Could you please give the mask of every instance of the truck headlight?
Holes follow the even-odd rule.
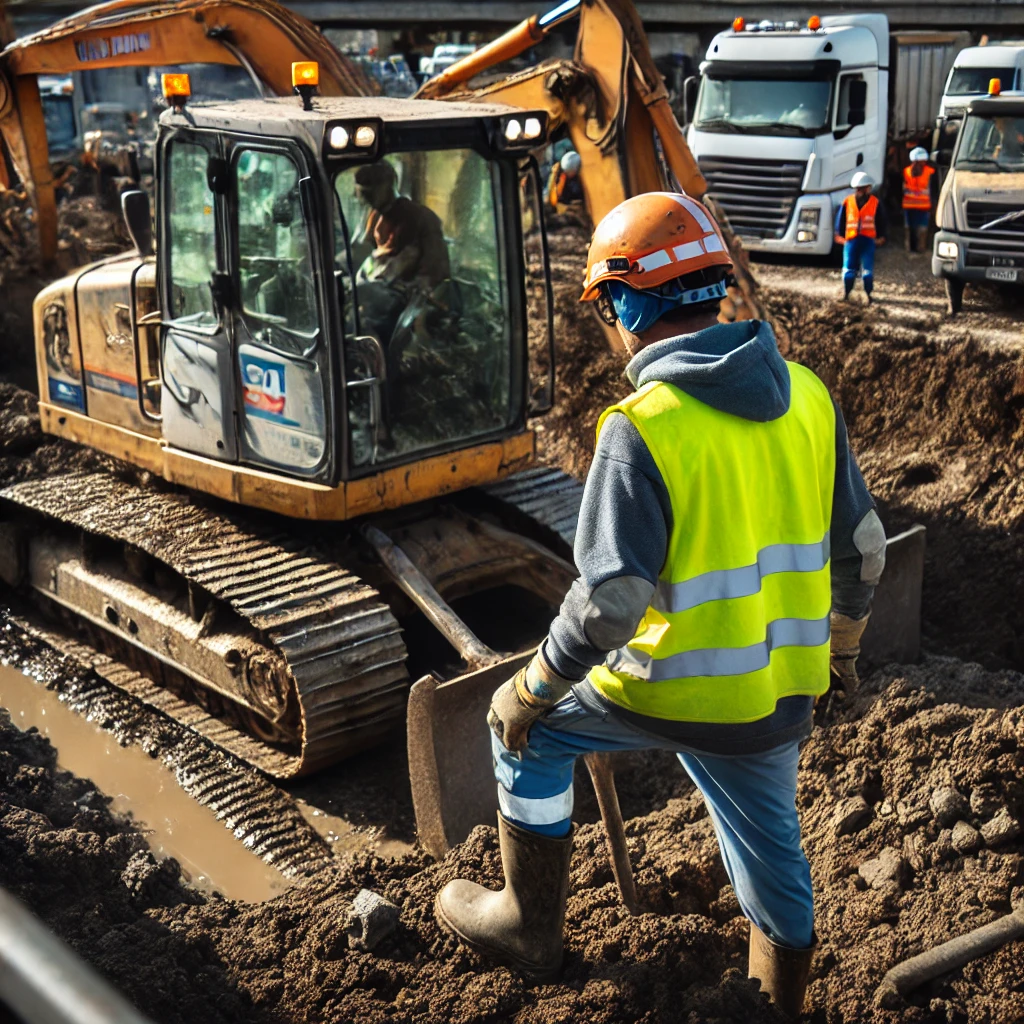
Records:
[[[817,240],[820,214],[820,207],[811,206],[801,209],[798,221],[797,242],[813,242]]]
[[[938,241],[936,249],[938,258],[954,260],[958,258],[959,254],[959,248],[957,243],[946,241]]]

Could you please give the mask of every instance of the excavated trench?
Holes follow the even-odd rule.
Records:
[[[807,1002],[813,1022],[984,1022],[1020,1019],[1024,1010],[1024,949],[1016,943],[920,989],[896,1011],[873,1006],[872,995],[884,972],[899,960],[1005,913],[1024,896],[1024,754],[1024,600],[1024,358],[1011,346],[994,348],[944,329],[939,342],[928,318],[910,325],[882,310],[808,299],[795,288],[765,293],[786,354],[819,372],[844,408],[852,442],[890,533],[914,521],[928,527],[923,629],[926,656],[920,666],[880,666],[837,720],[815,730],[803,753],[799,801],[817,894],[819,946]],[[0,879],[156,1021],[288,1021],[516,1022],[751,1021],[779,1019],[744,974],[746,926],[726,879],[703,806],[672,759],[650,754],[623,761],[617,775],[643,913],[631,919],[619,905],[589,784],[580,779],[565,970],[558,984],[534,988],[457,947],[432,921],[432,899],[440,885],[458,873],[500,885],[495,832],[483,826],[439,864],[409,845],[338,850],[310,839],[309,877],[266,902],[249,904],[186,886],[172,862],[147,857],[142,836],[84,781],[57,769],[58,750],[0,717]],[[579,475],[587,472],[598,412],[629,389],[599,325],[575,305],[582,240],[565,231],[553,239],[560,374],[557,409],[540,424],[543,459]],[[403,840],[412,839],[401,738],[324,780],[310,780],[266,796],[270,814],[294,814],[296,834],[309,825],[292,798]],[[6,386],[0,389],[0,481],[53,472],[88,457],[40,436],[29,395]],[[400,906],[400,928],[372,954],[348,949],[341,923],[352,897],[367,886]],[[47,665],[47,684],[67,695],[62,677],[79,672],[11,624],[1,636],[8,661]],[[157,746],[165,759],[181,739],[168,734]]]

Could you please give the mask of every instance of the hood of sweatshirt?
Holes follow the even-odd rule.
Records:
[[[636,389],[654,381],[672,384],[696,399],[720,411],[758,422],[776,419],[788,411],[790,403],[790,378],[788,366],[780,354],[772,328],[764,321],[751,320],[712,326],[696,333],[670,338],[646,347],[629,362],[625,373]]]

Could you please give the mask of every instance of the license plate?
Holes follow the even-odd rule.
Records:
[[[1016,282],[1018,277],[1018,270],[989,267],[986,270],[986,278],[989,280],[1003,282]]]

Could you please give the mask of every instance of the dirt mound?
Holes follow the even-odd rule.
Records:
[[[832,302],[812,306],[789,292],[770,296],[786,355],[815,369],[842,407],[854,449],[890,534],[916,520],[929,528],[923,604],[923,633],[928,649],[977,660],[988,666],[1024,669],[1024,394],[1024,353],[980,345],[968,335],[952,342],[935,343],[930,322],[915,331],[891,325],[886,312]]]

